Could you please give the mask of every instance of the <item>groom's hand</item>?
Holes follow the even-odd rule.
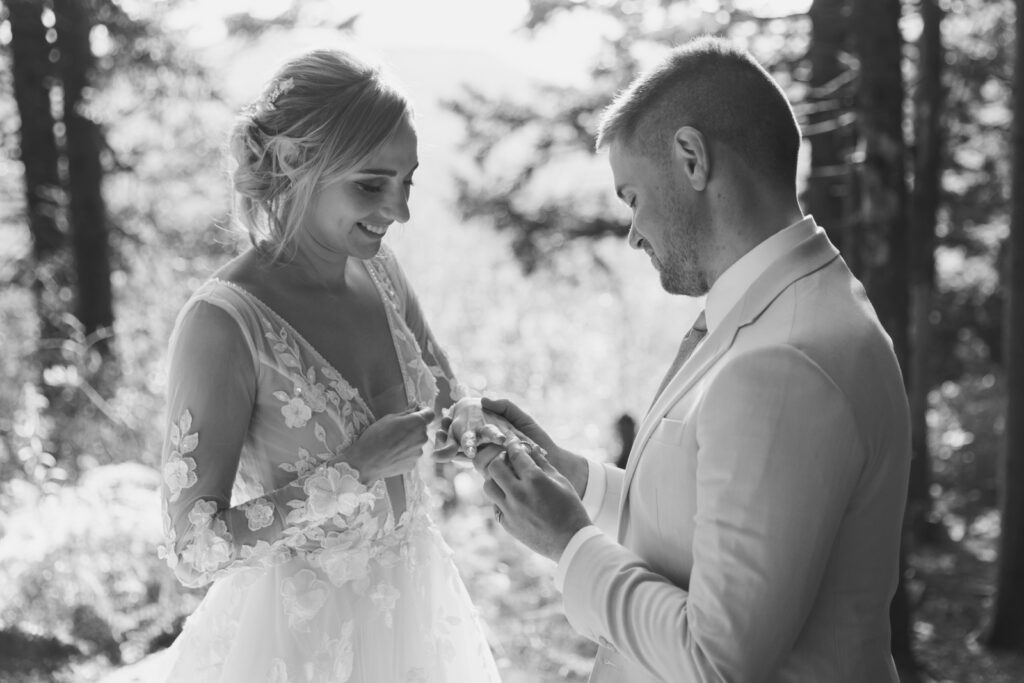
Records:
[[[478,469],[485,465],[489,458],[483,463],[478,462],[480,454],[495,445],[502,450],[506,441],[511,438],[519,440],[522,435],[518,432],[502,417],[482,411],[479,399],[462,399],[453,406],[441,421],[435,435],[433,456],[435,460],[443,462],[458,459],[466,459],[477,465]]]
[[[506,398],[497,400],[484,397],[481,401],[482,408],[490,413],[500,416],[527,438],[545,450],[547,459],[554,468],[570,481],[578,497],[583,498],[589,477],[589,464],[586,458],[559,447],[531,416]]]
[[[557,562],[571,539],[579,530],[592,524],[573,486],[542,454],[519,447],[510,447],[507,457],[494,458],[488,465],[486,472],[489,477],[484,485],[484,492],[500,512],[499,522],[507,531],[530,549]]]

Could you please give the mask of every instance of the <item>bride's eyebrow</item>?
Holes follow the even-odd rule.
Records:
[[[397,176],[397,171],[390,169],[362,169],[358,171],[360,174],[371,175],[378,175],[382,176],[393,177]]]
[[[366,175],[374,175],[390,177],[395,177],[399,174],[396,170],[387,168],[370,168],[366,169],[360,169],[358,173]],[[419,167],[419,163],[416,163],[409,172],[410,175]]]

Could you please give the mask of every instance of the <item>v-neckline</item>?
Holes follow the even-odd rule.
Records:
[[[370,423],[377,421],[377,417],[361,391],[285,318],[258,296],[238,283],[214,276],[209,281],[225,285],[260,305],[278,322],[284,326],[294,337],[310,351],[315,360],[331,370],[347,385],[367,415]],[[397,343],[391,315],[388,309],[389,302],[384,299],[386,295],[382,290],[382,285],[367,263],[360,262],[371,281],[385,315],[385,319],[402,382],[402,387],[405,392],[406,403],[411,401],[408,390],[409,383],[406,376],[401,353]]]

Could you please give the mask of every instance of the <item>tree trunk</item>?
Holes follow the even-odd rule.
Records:
[[[831,241],[843,252],[847,218],[844,196],[848,189],[848,166],[846,162],[850,149],[850,136],[841,118],[848,110],[846,94],[849,70],[840,60],[841,53],[845,50],[848,33],[849,8],[847,0],[814,0],[808,12],[812,27],[807,57],[811,65],[809,103],[812,107],[805,132],[811,146],[811,164],[805,200],[808,211],[826,231]]]
[[[56,15],[61,74],[64,88],[64,118],[68,167],[69,219],[77,280],[77,298],[76,313],[87,335],[111,326],[114,321],[112,299],[107,214],[102,194],[103,169],[101,162],[103,143],[101,129],[88,115],[85,109],[84,93],[88,85],[94,62],[89,39],[93,21],[87,0],[54,0],[53,4]],[[104,354],[109,349],[104,340],[97,345]]]
[[[32,236],[33,252],[37,261],[41,261],[57,252],[64,243],[64,233],[59,229],[60,187],[58,156],[50,99],[53,71],[49,56],[51,48],[46,39],[46,31],[41,19],[41,4],[33,0],[7,0],[11,33],[13,89],[21,122],[20,133],[20,157],[25,169],[26,196],[29,228]]]
[[[911,330],[913,345],[909,370],[910,403],[913,440],[907,515],[909,525],[915,539],[931,542],[941,540],[940,526],[932,521],[931,474],[927,419],[928,397],[932,384],[929,368],[935,263],[935,229],[940,198],[943,143],[941,125],[944,96],[942,84],[942,68],[944,57],[941,32],[943,13],[937,0],[921,0],[923,28],[919,43],[919,81],[915,96],[915,133],[914,184],[911,199],[911,243],[913,247],[910,253],[911,305]]]
[[[61,258],[67,237],[61,228],[62,214],[62,190],[58,163],[59,155],[50,98],[54,80],[54,70],[50,57],[52,47],[47,40],[41,15],[42,5],[36,0],[9,0],[7,4],[11,33],[13,89],[20,120],[19,155],[24,167],[27,222],[32,242],[32,289],[39,326],[39,338],[36,355],[40,372],[62,361],[58,341],[62,336],[60,319],[63,309],[61,290],[67,286],[66,266]]]
[[[909,286],[908,278],[909,236],[905,158],[906,148],[903,132],[902,36],[900,31],[901,3],[896,0],[855,0],[851,21],[854,48],[860,63],[857,103],[858,145],[860,156],[860,209],[859,255],[862,265],[861,279],[885,329],[890,336],[905,379],[908,368]],[[906,680],[916,678],[917,667],[911,649],[911,619],[904,572],[907,537],[904,533],[900,563],[900,579],[890,612],[893,656]]]
[[[1017,45],[1012,109],[1014,113],[1013,144],[1013,169],[1010,230],[1006,277],[1003,287],[1005,298],[1004,337],[1007,401],[1000,484],[1001,526],[996,598],[985,642],[992,648],[1024,652],[1024,127],[1018,115],[1024,110],[1024,51],[1020,47],[1020,37],[1024,35],[1024,0],[1016,0],[1016,25]]]
[[[858,130],[862,155],[860,166],[862,255],[864,260],[864,284],[881,321],[891,338],[903,372],[907,373],[908,347],[909,285],[907,279],[909,247],[907,188],[905,174],[906,145],[903,135],[903,114],[904,92],[901,65],[902,38],[899,27],[901,4],[893,0],[857,0],[852,14],[855,45],[860,62],[860,77],[857,96]]]

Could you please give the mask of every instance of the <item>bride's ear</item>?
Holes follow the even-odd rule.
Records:
[[[675,134],[673,144],[673,158],[695,191],[702,191],[706,188],[711,169],[710,164],[709,147],[703,133],[691,126],[685,126],[678,129]]]

